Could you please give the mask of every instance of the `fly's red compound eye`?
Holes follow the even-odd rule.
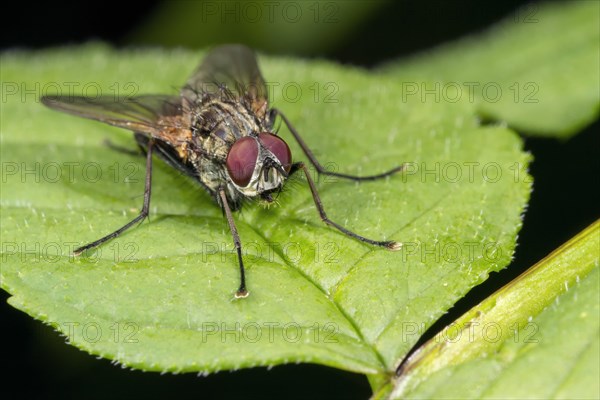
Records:
[[[236,141],[231,148],[226,159],[226,164],[229,175],[235,184],[241,187],[246,187],[250,181],[254,171],[258,155],[258,144],[255,139],[256,138],[246,136]]]
[[[259,139],[263,145],[265,147],[276,156],[283,167],[285,171],[289,173],[291,166],[292,160],[291,156],[291,152],[287,144],[279,137],[269,133],[259,133]]]

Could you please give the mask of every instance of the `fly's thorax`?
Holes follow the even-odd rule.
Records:
[[[235,100],[229,100],[220,96],[205,96],[195,109],[192,119],[192,130],[196,147],[200,149],[207,157],[212,158],[217,162],[224,163],[230,149],[237,140],[266,129],[263,125],[263,121],[259,119],[247,107],[243,102]]]
[[[244,102],[237,100],[224,100],[217,96],[212,96],[199,103],[194,113],[192,120],[192,128],[196,134],[202,137],[213,137],[224,141],[231,144],[241,137],[246,136],[253,132],[259,132],[264,128],[262,122],[247,106]]]

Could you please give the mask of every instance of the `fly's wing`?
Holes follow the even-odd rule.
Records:
[[[119,127],[157,137],[162,130],[157,121],[162,117],[177,116],[182,114],[181,100],[178,96],[157,95],[148,95],[131,98],[118,99],[112,96],[102,96],[94,98],[75,96],[50,96],[40,98],[43,104],[53,109],[74,115],[95,120]]]
[[[226,88],[225,93],[245,102],[260,118],[264,118],[268,107],[268,94],[266,85],[258,66],[254,52],[246,46],[240,45],[224,45],[214,49],[206,56],[201,64],[188,80],[181,92],[183,97],[195,103],[200,101],[204,93],[217,94],[222,93],[222,88]]]

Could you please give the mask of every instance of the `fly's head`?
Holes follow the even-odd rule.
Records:
[[[260,196],[260,198],[268,202],[274,201],[271,194],[276,191],[280,190],[289,174],[292,162],[290,149],[283,139],[269,132],[264,132],[257,135],[246,136],[237,140],[230,149],[226,161],[226,166],[229,177],[235,188],[245,196],[252,197]]]

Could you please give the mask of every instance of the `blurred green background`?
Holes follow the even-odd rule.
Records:
[[[12,9],[3,8],[0,47],[4,50],[17,48],[38,49],[100,40],[118,47],[182,47],[198,49],[223,43],[244,43],[266,54],[325,58],[342,63],[370,68],[386,61],[411,55],[464,36],[476,34],[500,20],[512,17],[530,2],[522,0],[487,2],[472,0],[397,1],[389,0],[305,1],[147,1],[143,6],[122,2],[43,3],[34,5],[24,2],[12,3]],[[366,398],[371,394],[367,379],[363,376],[314,365],[292,365],[276,367],[269,371],[263,368],[222,373],[200,378],[190,374],[176,376],[125,370],[93,357],[69,346],[50,328],[7,305],[5,292],[1,292],[0,312],[3,329],[2,382],[4,392],[24,398],[162,398],[167,397],[200,398],[308,398]],[[597,194],[582,194],[581,189],[600,176],[598,158],[597,122],[570,141],[560,142],[551,139],[525,138],[525,147],[536,156],[531,172],[535,179],[535,188],[519,239],[515,261],[510,268],[494,275],[455,306],[448,315],[431,328],[435,332],[592,222],[600,200]]]
[[[99,2],[63,4],[47,2],[31,6],[27,4],[12,4],[17,8],[3,14],[1,48],[25,47],[33,48],[79,43],[91,40],[103,40],[118,46],[146,46],[202,48],[223,43],[242,43],[269,54],[292,55],[308,57],[323,57],[357,65],[372,66],[382,61],[408,54],[475,32],[512,13],[527,2],[523,0],[507,0],[500,2],[481,2],[470,0],[399,1],[395,0],[311,0],[289,1],[284,0],[236,1],[149,1],[144,4]]]

